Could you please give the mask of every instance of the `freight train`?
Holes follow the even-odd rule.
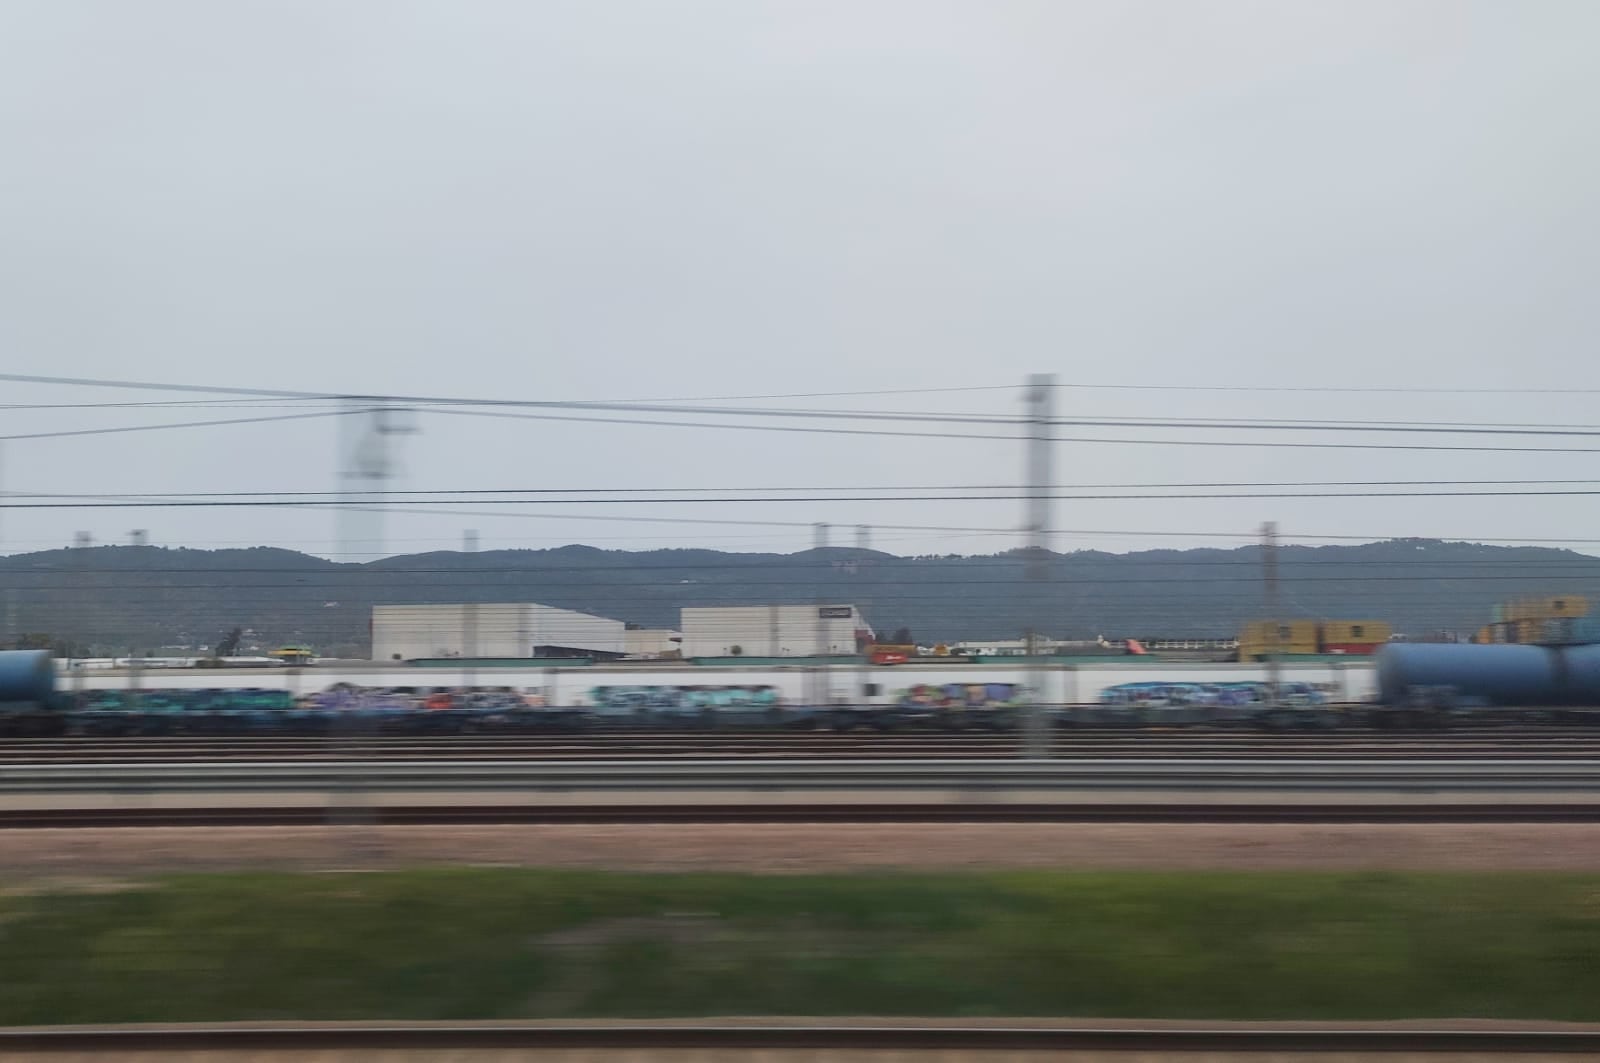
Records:
[[[884,732],[910,730],[1011,732],[1033,702],[1027,688],[1012,684],[970,683],[907,692],[894,700],[877,705],[788,703],[766,686],[595,687],[589,704],[550,705],[539,695],[503,688],[438,689],[341,687],[297,698],[278,688],[100,690],[58,696],[51,706],[21,712],[0,710],[0,734],[11,736],[126,736],[258,734],[321,735],[364,733],[420,734],[610,730],[680,728],[731,730],[754,728]],[[1261,684],[1229,684],[1225,689],[1207,684],[1135,684],[1138,690],[1108,690],[1097,704],[1043,707],[1055,727],[1318,726],[1359,725],[1356,713],[1328,702],[1324,692],[1292,684],[1274,705]]]
[[[501,667],[461,662],[445,669],[340,663],[326,667],[261,669],[69,670],[65,679],[43,651],[0,652],[0,734],[326,733],[350,726],[406,733],[640,727],[656,727],[1011,730],[1029,706],[1043,704],[1056,726],[1252,726],[1257,727],[1446,726],[1454,722],[1600,722],[1600,645],[1488,645],[1395,643],[1368,660],[1285,663],[1276,697],[1267,692],[1259,666],[1066,663],[1040,669],[995,665],[930,668],[641,666]]]
[[[46,654],[0,653],[0,734],[326,733],[354,727],[402,733],[649,727],[771,728],[1012,730],[1030,705],[1043,704],[1056,726],[1335,726],[1360,722],[1348,704],[1363,699],[1371,688],[1371,668],[1351,663],[1288,666],[1276,699],[1270,697],[1256,667],[1224,665],[1150,666],[1066,665],[1037,670],[998,666],[929,669],[636,667],[496,668],[317,667],[264,673],[251,670],[78,671],[61,681]]]
[[[1554,646],[1392,644],[1369,662],[1286,665],[1274,698],[1255,667],[1231,665],[1147,666],[1064,665],[1037,671],[996,665],[954,669],[611,667],[525,668],[365,668],[77,673],[63,683],[47,653],[0,652],[0,734],[323,733],[351,726],[410,733],[641,727],[1011,730],[1030,705],[1043,704],[1056,726],[1379,727],[1497,721],[1528,723],[1600,719],[1600,645]]]

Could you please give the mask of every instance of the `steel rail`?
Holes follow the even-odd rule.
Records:
[[[1037,803],[665,804],[654,802],[632,805],[368,805],[353,815],[349,810],[317,806],[202,806],[178,808],[139,807],[0,809],[0,830],[159,827],[313,827],[356,820],[367,826],[430,826],[740,824],[913,824],[925,823],[1194,824],[1567,824],[1600,822],[1600,804],[1541,803],[1199,804],[1187,802],[1170,804],[1114,803],[1077,804]]]
[[[1148,1053],[1205,1052],[1486,1053],[1600,1053],[1600,1030],[1507,1028],[1482,1030],[1309,1027],[1086,1028],[1017,1025],[1004,1027],[960,1026],[602,1025],[503,1025],[433,1024],[420,1026],[375,1024],[341,1026],[94,1028],[0,1030],[0,1054],[25,1052],[119,1052],[336,1051],[513,1049],[846,1050],[961,1051],[1136,1051]]]
[[[858,740],[908,740],[931,737],[945,737],[959,740],[984,737],[1015,738],[1017,731],[974,726],[956,730],[929,724],[909,724],[881,729],[865,726],[839,732],[829,727],[702,727],[689,720],[678,726],[515,727],[454,730],[368,731],[378,738],[454,738],[480,740],[556,738],[687,740],[746,740],[763,736],[827,742]],[[1375,728],[1348,726],[1271,729],[1252,725],[1132,723],[1120,726],[1061,726],[1052,732],[1059,737],[1141,740],[1150,737],[1291,739],[1295,738],[1398,739],[1470,738],[1496,736],[1553,737],[1600,734],[1600,715],[1593,723],[1551,723],[1455,724],[1442,727]],[[179,730],[166,733],[126,734],[86,731],[81,733],[6,737],[5,741],[30,742],[85,741],[167,741],[175,739],[227,739],[247,742],[325,738],[332,731],[244,730],[236,733]]]
[[[758,758],[732,759],[479,760],[346,757],[342,759],[104,763],[38,762],[0,765],[0,793],[94,793],[338,791],[524,791],[843,791],[1165,790],[1467,792],[1600,792],[1600,759],[1454,759],[1450,760],[1221,758],[903,759],[842,760]]]
[[[549,749],[507,749],[503,751],[467,751],[419,748],[394,751],[379,749],[362,754],[372,760],[392,760],[404,757],[428,757],[464,759],[483,765],[534,759],[581,764],[623,756],[647,756],[657,760],[717,760],[731,765],[754,757],[765,760],[821,759],[842,764],[882,759],[923,760],[950,757],[999,763],[1019,757],[1017,749],[956,749],[920,746],[906,749],[867,749],[863,751],[785,751],[767,748],[738,753],[721,749],[686,749],[682,751],[553,751]],[[315,762],[348,752],[283,749],[267,752],[242,752],[231,749],[134,753],[99,752],[18,757],[0,754],[0,773],[11,768],[67,762],[80,765],[161,764],[222,760],[239,765],[257,764],[263,760],[288,759]],[[1555,764],[1600,758],[1600,745],[1573,749],[1470,749],[1466,751],[1364,751],[1258,751],[1262,756],[1283,762],[1311,762],[1315,760],[1388,760],[1392,762],[1449,762],[1467,757],[1476,760],[1541,760]],[[1215,749],[1207,752],[1157,748],[1138,751],[1084,751],[1106,760],[1145,760],[1152,756],[1196,760],[1251,756],[1251,749]]]
[[[0,747],[105,746],[131,747],[214,742],[241,746],[326,742],[338,735],[358,734],[374,743],[432,742],[481,744],[562,742],[577,743],[743,744],[769,742],[834,746],[936,742],[969,743],[1018,743],[1018,733],[975,728],[960,731],[929,727],[850,731],[773,729],[715,730],[688,727],[671,729],[581,729],[390,731],[374,728],[322,733],[198,731],[194,732],[0,736]],[[1573,740],[1600,742],[1599,724],[1584,726],[1520,726],[1426,729],[1358,729],[1354,728],[1267,730],[1253,728],[1165,727],[1087,729],[1065,728],[1053,732],[1056,741],[1067,743],[1352,743],[1392,743],[1399,744],[1497,741],[1554,742]]]
[[[718,737],[539,735],[458,735],[421,733],[414,735],[373,735],[368,741],[391,744],[426,743],[492,747],[500,745],[539,744],[699,746],[738,747],[767,743],[820,748],[948,743],[953,745],[1016,744],[1015,736],[919,734],[902,736],[809,738],[760,735]],[[1236,744],[1255,745],[1432,745],[1517,742],[1533,744],[1554,744],[1573,741],[1600,743],[1600,729],[1585,733],[1537,735],[1515,734],[1454,735],[1436,734],[1354,736],[1346,734],[1265,736],[1185,735],[1148,734],[1119,737],[1058,735],[1058,741],[1069,744],[1138,746],[1164,743],[1199,746]],[[218,735],[47,739],[0,739],[0,748],[65,748],[102,746],[110,748],[162,747],[186,744],[215,744],[236,747],[327,744],[335,736],[317,735],[271,738]]]
[[[1001,764],[1019,758],[1016,751],[924,750],[872,751],[818,755],[815,751],[753,750],[749,752],[697,751],[678,753],[631,753],[662,764],[688,760],[729,763],[758,759],[775,763],[814,759],[843,765],[888,760],[914,763],[953,757]],[[1306,763],[1364,761],[1415,764],[1451,764],[1466,759],[1485,762],[1521,762],[1536,760],[1553,766],[1600,759],[1600,748],[1543,751],[1523,750],[1409,753],[1394,751],[1331,753],[1324,751],[1289,754],[1264,752],[1258,755],[1285,766]],[[148,756],[89,755],[36,758],[0,758],[0,775],[9,770],[48,764],[74,764],[82,767],[154,764],[210,763],[222,760],[240,767],[285,758],[304,763],[323,763],[340,754],[279,752],[265,756],[216,751]],[[515,763],[531,759],[578,765],[616,758],[617,752],[562,753],[534,750],[502,753],[464,754],[454,751],[413,750],[393,753],[375,752],[366,756],[373,763],[420,757],[439,759],[455,758],[485,765]],[[1120,753],[1094,752],[1098,759],[1138,763],[1152,756],[1200,761],[1252,755],[1247,751],[1218,751],[1196,754],[1165,750]]]
[[[880,751],[887,753],[934,750],[1016,753],[1021,747],[1016,736],[916,734],[887,736],[683,735],[596,736],[578,735],[421,735],[259,737],[235,736],[197,736],[0,739],[0,758],[19,759],[87,754],[133,757],[211,751],[219,755],[324,754],[356,740],[368,754],[412,751],[433,754],[454,750],[462,754],[549,753],[705,753],[810,752],[823,756]],[[1168,734],[1108,736],[1059,735],[1055,745],[1062,751],[1156,755],[1156,750],[1176,753],[1275,752],[1290,754],[1393,752],[1413,754],[1514,750],[1555,753],[1582,750],[1600,751],[1600,731],[1559,734],[1387,735],[1263,735]]]

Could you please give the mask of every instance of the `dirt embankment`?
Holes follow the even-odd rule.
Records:
[[[1197,870],[1600,870],[1600,824],[1301,825],[957,824],[905,825],[542,825],[530,826],[48,829],[0,831],[0,875],[8,880],[234,869],[377,869],[436,863],[661,871],[725,870],[773,873],[908,869],[927,870],[1015,868]]]

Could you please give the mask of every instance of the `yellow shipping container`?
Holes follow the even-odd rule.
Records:
[[[1543,600],[1540,618],[1548,619],[1586,616],[1590,610],[1587,598],[1580,596],[1563,596]]]
[[[1242,660],[1252,660],[1268,654],[1291,655],[1307,655],[1319,653],[1320,646],[1317,621],[1295,620],[1276,623],[1268,621],[1256,621],[1247,623],[1241,633],[1239,653]]]
[[[1564,595],[1555,597],[1522,599],[1508,603],[1504,609],[1504,618],[1508,621],[1521,621],[1588,616],[1589,604],[1587,597],[1572,595]]]
[[[1301,643],[1315,643],[1318,635],[1318,622],[1314,620],[1289,620],[1275,623],[1271,621],[1256,621],[1247,623],[1240,638],[1267,643],[1275,641],[1282,644]]]
[[[1368,643],[1383,643],[1388,641],[1392,633],[1392,626],[1386,622],[1370,620],[1358,621],[1328,621],[1322,625],[1322,640],[1325,645],[1342,645]]]
[[[1297,621],[1278,622],[1258,621],[1247,623],[1241,635],[1241,641],[1281,647],[1300,646],[1315,646],[1318,640],[1318,627],[1315,621]]]

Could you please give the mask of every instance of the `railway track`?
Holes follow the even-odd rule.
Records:
[[[1124,1028],[1013,1025],[831,1025],[525,1025],[429,1024],[243,1027],[169,1027],[0,1030],[0,1056],[24,1052],[92,1054],[112,1052],[175,1053],[194,1052],[452,1052],[473,1050],[716,1051],[806,1052],[879,1050],[981,1053],[1063,1051],[1154,1054],[1187,1053],[1352,1053],[1592,1054],[1600,1051],[1600,1030],[1563,1028],[1442,1029],[1260,1026]]]
[[[1559,803],[1473,804],[1277,804],[1003,803],[867,803],[851,804],[791,804],[483,805],[235,806],[0,809],[0,830],[130,828],[374,826],[431,826],[737,824],[1077,823],[1222,824],[1563,824],[1600,822],[1600,805]]]
[[[691,734],[664,732],[585,735],[286,737],[145,737],[0,740],[0,765],[53,761],[98,762],[320,758],[426,758],[501,760],[537,759],[566,760],[634,758],[742,759],[753,758],[864,759],[1016,758],[1024,751],[1017,737],[1006,735]],[[1285,759],[1593,759],[1600,757],[1600,735],[1586,728],[1548,732],[1513,731],[1434,734],[1221,735],[1208,733],[1063,732],[1053,742],[1054,755],[1106,758],[1194,758],[1267,757]]]
[[[1195,799],[1206,793],[1344,795],[1431,795],[1518,795],[1593,803],[1600,790],[1600,759],[1476,758],[1425,759],[1236,757],[1232,758],[890,758],[874,759],[769,757],[492,760],[432,757],[386,758],[308,758],[134,761],[39,761],[0,765],[0,794],[34,803],[71,798],[80,806],[92,795],[150,799],[162,795],[342,794],[346,795],[463,794],[516,794],[507,801],[549,795],[622,795],[632,804],[669,804],[668,794],[718,795],[722,803],[769,804],[776,793],[795,803],[816,803],[816,794],[852,795],[851,803],[873,802],[871,795],[932,795],[968,801],[1026,801],[1029,794],[1095,795],[1162,793]]]

